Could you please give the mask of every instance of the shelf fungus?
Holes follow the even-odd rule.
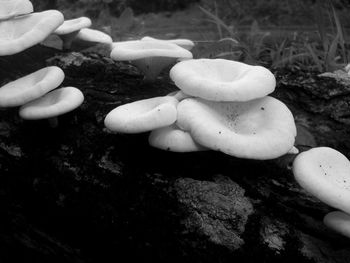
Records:
[[[343,154],[329,147],[317,147],[302,153],[297,156],[293,163],[293,171],[296,181],[309,193],[328,205],[341,210],[349,214],[350,214],[350,162]]]
[[[192,53],[189,51],[174,44],[158,41],[144,41],[139,40],[135,41],[114,42],[112,45],[111,59],[118,61],[129,61],[138,68],[144,73],[145,80],[152,81],[156,79],[159,74],[163,69],[180,60],[192,58]]]
[[[105,118],[105,125],[111,132],[132,133],[138,133],[145,132],[171,125],[176,122],[177,114],[176,107],[178,102],[175,98],[168,96],[163,97],[158,97],[137,101],[120,106],[111,111]]]
[[[64,20],[63,15],[59,11],[53,10],[49,10],[38,13],[33,13],[28,15],[16,17],[12,19],[3,21],[0,22],[0,56],[12,55],[18,53],[39,43],[46,39],[52,32],[62,24]]]
[[[280,101],[271,97],[266,97],[246,102],[217,102],[207,101],[197,98],[193,98],[185,99],[178,104],[178,114],[177,125],[185,131],[189,132],[195,141],[204,146],[210,149],[220,151],[232,156],[241,158],[258,159],[271,159],[279,157],[289,152],[293,146],[296,134],[296,129],[293,116],[287,107]]]
[[[44,95],[48,92],[58,87],[63,81],[65,76],[63,71],[59,68],[55,66],[51,66],[39,70],[35,72],[21,78],[11,82],[5,85],[0,88],[0,107],[14,107],[21,106]]]
[[[174,81],[176,86],[189,95],[213,101],[247,101],[263,97],[273,92],[276,85],[276,81],[274,75],[267,69],[261,66],[252,66],[239,62],[221,59],[195,59],[178,62],[170,71],[170,78]]]

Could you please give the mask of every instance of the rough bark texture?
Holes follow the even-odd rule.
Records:
[[[103,121],[106,114],[118,105],[137,100],[166,94],[176,89],[165,74],[153,84],[144,83],[136,69],[125,64],[117,63],[96,53],[61,53],[54,49],[36,47],[14,56],[0,58],[0,83],[5,83],[47,65],[59,65],[66,73],[65,86],[71,85],[82,89],[86,99],[81,108],[60,118],[59,128],[51,129],[46,121],[24,121],[19,118],[16,109],[0,109],[0,262],[13,262],[17,259],[36,262],[108,262],[123,258],[173,262],[350,262],[350,241],[325,228],[322,223],[323,216],[332,209],[311,197],[296,184],[290,169],[291,157],[284,157],[271,161],[242,160],[216,152],[206,152],[181,154],[161,151],[148,147],[147,134],[131,135],[111,134],[104,128]],[[334,79],[320,78],[311,73],[291,72],[278,72],[278,88],[274,95],[287,103],[295,115],[299,131],[298,144],[300,149],[318,145],[332,146],[350,156],[349,132],[350,126],[349,112],[350,88],[339,84]]]

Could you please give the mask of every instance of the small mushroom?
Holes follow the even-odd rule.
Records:
[[[154,81],[159,74],[164,68],[170,65],[180,59],[192,59],[192,54],[191,52],[176,45],[175,44],[158,41],[139,41],[132,41],[116,42],[112,44],[111,58],[117,61],[129,61],[137,67],[143,72],[145,76],[145,80]]]
[[[164,150],[176,152],[183,152],[204,151],[209,149],[200,145],[194,141],[190,133],[182,130],[175,124],[154,130],[150,133],[149,140],[149,144],[154,147]]]
[[[111,111],[106,117],[104,122],[106,127],[111,131],[125,133],[140,133],[167,126],[173,124],[176,120],[177,113],[176,108],[178,101],[172,97],[167,96],[165,97],[158,97],[137,101],[120,106]]]
[[[301,153],[295,159],[293,163],[293,171],[296,181],[308,192],[323,202],[331,206],[341,210],[349,214],[350,212],[350,162],[343,154],[329,147],[317,147]]]
[[[194,46],[195,45],[194,42],[188,39],[175,39],[165,40],[153,38],[153,37],[146,36],[141,39],[143,41],[161,41],[175,44],[187,50],[191,50]]]
[[[23,105],[44,95],[50,91],[58,87],[63,81],[65,76],[63,71],[59,67],[51,66],[39,70],[33,73],[11,82],[5,85],[0,88],[0,107],[15,107]]]
[[[276,84],[275,76],[266,68],[259,66],[252,66],[239,62],[222,59],[194,59],[178,62],[170,71],[170,78],[174,81],[176,86],[189,95],[213,101],[247,101],[263,97],[274,91]]]
[[[25,15],[33,12],[33,7],[32,3],[28,0],[0,0],[0,7],[1,5],[0,14],[0,21],[3,20],[7,20],[16,17],[16,16]]]
[[[0,56],[12,55],[20,52],[41,42],[45,39],[58,27],[62,24],[64,20],[63,15],[59,12],[55,10],[49,10],[43,12],[37,13],[33,13],[28,15],[16,17],[10,20],[2,21],[0,23]]]
[[[246,102],[217,102],[207,101],[197,98],[190,98],[182,100],[178,105],[177,110],[178,110],[177,125],[182,129],[190,133],[194,140],[200,144],[211,149],[223,152],[236,157],[254,159],[271,159],[279,157],[287,153],[293,146],[296,134],[296,129],[293,116],[287,107],[280,101],[271,97],[266,97]]]
[[[111,37],[107,34],[97,30],[94,30],[89,28],[85,28],[80,30],[73,40],[73,44],[74,46],[78,45],[85,48],[93,46],[98,44],[102,44],[106,45],[110,47],[111,46],[113,41]]]
[[[66,87],[57,89],[48,93],[42,97],[28,103],[24,105],[20,108],[19,113],[20,117],[26,120],[30,120],[49,119],[50,123],[52,127],[56,127],[58,123],[57,117],[73,110],[80,106],[84,100],[84,96],[82,92],[78,89],[73,87]]]
[[[340,211],[329,212],[324,218],[323,221],[326,226],[331,229],[349,238],[350,238],[350,215]]]
[[[63,43],[63,49],[70,49],[72,42],[75,38],[81,29],[83,29],[91,26],[92,22],[91,21],[88,17],[80,17],[78,18],[64,21],[64,23],[58,28],[53,33],[57,35],[62,39]]]

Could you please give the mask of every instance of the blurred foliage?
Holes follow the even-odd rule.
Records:
[[[190,4],[200,0],[151,0],[153,1],[145,0],[32,0],[36,10],[55,9],[65,10],[68,9],[80,11],[84,14],[94,18],[98,17],[101,11],[102,10],[107,8],[110,13],[115,16],[119,16],[126,7],[131,7],[136,14],[151,12],[168,11],[172,11],[185,8]]]

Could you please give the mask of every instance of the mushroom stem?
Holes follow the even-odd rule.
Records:
[[[51,117],[53,118],[49,118],[48,121],[51,128],[57,128],[58,126],[58,118],[56,117]]]
[[[64,35],[59,35],[59,36],[61,39],[63,43],[62,44],[62,48],[63,50],[67,50],[71,49],[72,43],[77,35],[79,31],[77,31]]]
[[[148,82],[153,82],[164,68],[168,67],[176,61],[176,58],[172,58],[172,57],[168,58],[164,57],[147,57],[149,58],[144,58],[136,60],[132,62],[138,69],[144,73],[144,80]]]

